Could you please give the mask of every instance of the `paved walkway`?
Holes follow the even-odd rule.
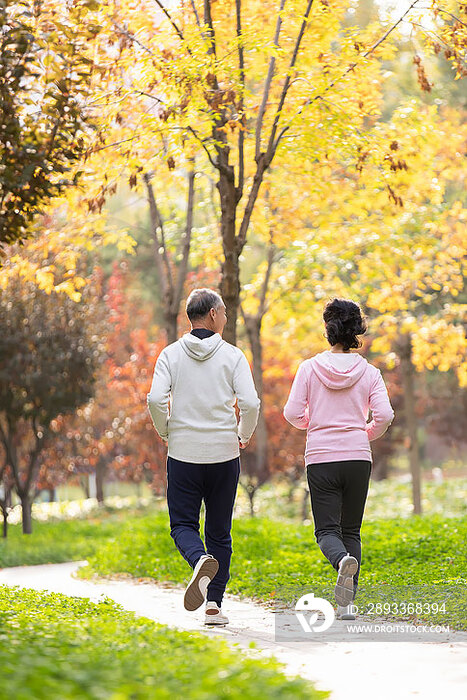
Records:
[[[178,629],[200,631],[211,637],[218,635],[230,642],[237,644],[253,655],[274,655],[285,664],[290,675],[300,675],[314,681],[319,688],[332,691],[331,700],[407,700],[413,698],[428,700],[444,697],[450,700],[464,700],[467,696],[467,633],[448,633],[441,642],[396,642],[376,641],[376,636],[366,637],[365,641],[349,641],[345,621],[335,621],[328,633],[317,635],[308,641],[276,641],[276,631],[285,632],[291,616],[278,614],[248,600],[227,596],[223,606],[232,623],[224,628],[206,628],[202,623],[204,619],[203,609],[188,614],[182,607],[183,589],[130,580],[100,580],[91,582],[74,578],[73,573],[86,562],[69,563],[9,568],[0,570],[0,584],[14,585],[88,598],[96,602],[106,595],[128,610]],[[256,651],[249,648],[250,642],[256,642]]]

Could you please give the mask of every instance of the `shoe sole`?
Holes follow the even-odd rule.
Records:
[[[357,572],[358,566],[357,560],[353,557],[351,557],[343,564],[339,571],[334,591],[336,601],[340,606],[345,607],[351,603],[354,595],[353,582],[353,575]]]
[[[230,623],[229,622],[228,620],[225,621],[209,620],[206,618],[204,623],[205,625],[224,626]]]
[[[212,558],[204,561],[198,571],[194,574],[187,587],[184,596],[184,608],[189,611],[193,611],[199,608],[205,600],[205,595],[207,595],[200,590],[200,583],[202,578],[206,578],[209,579],[206,585],[206,589],[209,583],[214,577],[218,571],[219,565],[216,559]]]

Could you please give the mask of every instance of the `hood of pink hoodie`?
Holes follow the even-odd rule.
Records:
[[[338,390],[350,388],[362,377],[369,365],[366,359],[356,353],[350,354],[351,360],[346,355],[346,367],[340,360],[341,356],[334,358],[332,352],[326,351],[317,355],[310,360],[315,373],[322,383],[329,389]]]

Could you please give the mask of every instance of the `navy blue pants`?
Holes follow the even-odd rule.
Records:
[[[193,569],[201,556],[208,553],[216,558],[219,563],[218,572],[209,585],[207,591],[207,600],[216,602],[220,605],[230,576],[229,572],[232,549],[231,529],[233,509],[240,471],[240,461],[238,457],[229,461],[210,464],[202,464],[183,462],[168,456],[167,461],[167,497],[170,520],[171,534],[177,548]],[[205,504],[205,538],[206,550],[200,535],[200,510],[203,499]]]
[[[364,460],[308,464],[307,469],[307,476],[310,492],[316,539],[322,552],[336,570],[341,559],[348,553],[358,560],[358,569],[354,577],[354,597],[356,593],[361,563],[361,527],[371,471],[371,462]]]

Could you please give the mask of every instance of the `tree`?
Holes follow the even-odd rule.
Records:
[[[84,109],[92,87],[95,69],[88,46],[99,32],[94,10],[99,6],[94,0],[81,0],[71,3],[55,3],[51,1],[18,3],[11,0],[3,0],[0,4],[0,96],[2,108],[0,112],[0,153],[2,164],[0,183],[0,245],[21,241],[31,235],[33,223],[38,211],[66,188],[77,181],[78,175],[67,175],[72,165],[82,158],[85,150],[89,116]],[[6,254],[1,246],[0,254]]]
[[[119,128],[116,145],[124,143],[130,160],[134,142],[144,142],[159,134],[164,144],[164,158],[175,165],[179,152],[188,143],[202,151],[216,174],[219,199],[219,226],[223,249],[221,291],[227,307],[226,340],[236,343],[236,323],[240,294],[240,259],[266,172],[291,149],[297,154],[309,153],[315,163],[339,152],[341,161],[363,162],[370,149],[386,180],[393,173],[385,159],[390,143],[383,144],[372,127],[377,123],[381,61],[391,57],[396,50],[389,37],[417,6],[417,0],[396,20],[382,28],[378,21],[363,29],[342,24],[348,4],[292,0],[279,5],[233,0],[184,3],[170,9],[160,0],[155,0],[160,11],[141,14],[140,6],[124,5],[107,22],[119,41],[120,52],[109,72],[111,83],[125,67],[126,86],[118,89],[118,102],[112,110],[110,95],[104,123],[121,122],[123,99],[134,108],[136,98],[139,102],[129,133]],[[461,42],[464,33],[462,21],[448,27],[434,4],[434,15],[446,43],[453,47]],[[153,42],[163,40],[163,50]],[[459,50],[452,58],[458,62]]]
[[[2,511],[3,521],[3,538],[7,538],[8,526],[8,514],[11,507],[11,497],[13,486],[13,481],[10,469],[9,469],[5,457],[3,464],[0,468],[0,510]]]
[[[31,509],[41,454],[51,437],[51,422],[60,415],[72,413],[93,395],[95,376],[101,352],[100,338],[94,325],[96,289],[89,288],[83,301],[78,304],[65,295],[47,294],[30,283],[25,283],[17,278],[11,279],[7,289],[0,293],[0,441],[5,461],[12,473],[16,491],[21,501],[23,518],[23,532],[28,534],[32,532]]]
[[[177,269],[174,265],[164,230],[164,223],[158,205],[149,173],[145,173],[143,177],[146,189],[150,215],[151,229],[154,240],[154,256],[156,264],[156,269],[161,291],[162,309],[168,344],[175,342],[178,337],[178,319],[181,301],[188,270],[189,257],[193,224],[194,193],[195,171],[193,162],[189,162],[187,207],[185,231],[181,237],[180,246],[180,263]]]
[[[151,419],[147,410],[146,399],[152,379],[152,367],[164,344],[160,338],[155,343],[148,340],[149,315],[129,295],[132,281],[126,263],[115,264],[112,274],[105,284],[105,293],[101,301],[102,313],[106,319],[105,359],[98,374],[94,394],[90,401],[68,418],[60,430],[62,441],[65,435],[67,442],[66,457],[74,475],[92,473],[96,475],[96,497],[101,506],[105,501],[105,479],[109,476],[122,480],[137,483],[149,483],[155,492],[160,492],[164,483],[166,450],[162,443],[155,438]],[[151,329],[156,335],[160,335],[159,329]]]

